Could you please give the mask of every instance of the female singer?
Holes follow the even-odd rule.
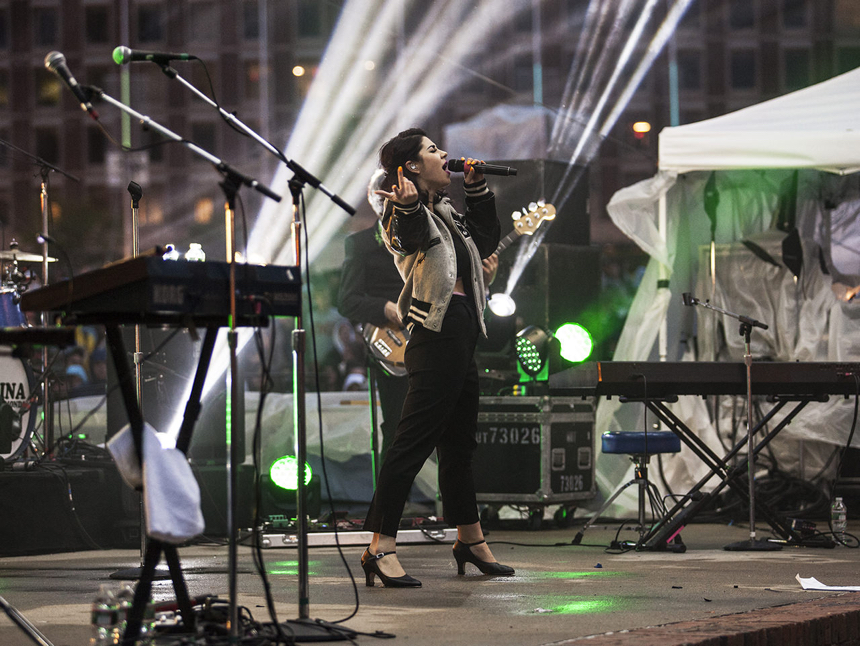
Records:
[[[465,190],[465,215],[459,215],[442,191],[451,183],[445,153],[421,129],[413,128],[400,133],[382,146],[379,163],[387,176],[377,194],[385,200],[382,222],[385,242],[405,283],[398,300],[398,313],[412,333],[404,354],[409,386],[396,434],[382,465],[377,486],[364,527],[375,534],[361,560],[368,586],[373,586],[376,575],[386,587],[419,587],[421,582],[405,573],[395,552],[397,530],[412,482],[433,450],[437,449],[439,486],[446,522],[457,527],[458,538],[452,551],[460,574],[465,574],[465,563],[472,563],[484,574],[513,575],[513,568],[497,563],[485,541],[479,520],[472,470],[479,400],[478,374],[474,354],[478,334],[486,334],[483,319],[485,296],[482,260],[492,255],[499,241],[500,228],[495,209],[495,199],[482,174],[471,165],[478,160],[466,159]]]

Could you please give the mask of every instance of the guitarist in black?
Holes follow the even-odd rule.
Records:
[[[389,324],[398,329],[403,328],[397,312],[396,301],[403,287],[403,281],[383,241],[380,223],[376,222],[373,226],[350,235],[345,240],[345,258],[342,269],[337,306],[339,313],[354,323],[369,324],[379,327]],[[398,376],[386,370],[378,362],[371,360],[370,364],[378,389],[383,418],[380,428],[382,435],[382,443],[380,461],[384,458],[400,419],[402,408],[408,385],[403,372]]]

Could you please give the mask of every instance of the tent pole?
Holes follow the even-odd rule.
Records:
[[[667,221],[666,198],[666,191],[662,191],[658,201],[658,230],[665,245],[667,238]],[[668,328],[667,313],[661,322],[658,339],[658,343],[659,361],[663,362],[667,361],[667,344]],[[658,289],[668,289],[668,268],[660,262],[658,280]]]

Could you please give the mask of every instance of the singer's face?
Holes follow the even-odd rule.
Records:
[[[447,152],[439,149],[434,142],[427,137],[423,137],[421,149],[417,163],[418,182],[431,194],[447,187],[450,183],[450,173],[446,168]]]

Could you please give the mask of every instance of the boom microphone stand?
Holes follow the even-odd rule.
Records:
[[[753,442],[752,397],[752,381],[751,370],[752,360],[750,344],[751,331],[753,327],[758,327],[764,330],[768,329],[768,325],[746,316],[733,313],[712,305],[708,302],[701,302],[689,293],[683,293],[682,297],[684,306],[693,306],[698,305],[716,311],[740,321],[739,334],[744,337],[745,350],[744,359],[746,370],[747,404],[748,476],[749,498],[750,536],[748,540],[734,543],[725,546],[724,550],[735,551],[776,551],[782,549],[780,544],[756,540],[755,516],[754,446]]]
[[[310,619],[309,605],[308,556],[305,469],[307,454],[305,396],[305,332],[300,314],[296,317],[292,335],[294,383],[294,412],[295,448],[297,464],[297,489],[296,493],[298,572],[298,598],[299,618],[285,624],[293,641],[333,641],[353,638],[356,634],[344,627]],[[350,215],[355,215],[355,209],[327,188],[313,175],[232,114],[227,112],[211,99],[178,74],[176,70],[164,63],[157,63],[165,75],[180,82],[200,98],[219,111],[223,118],[238,130],[253,138],[286,165],[295,174],[288,184],[293,198],[293,220],[291,226],[295,249],[296,266],[301,267],[302,247],[301,243],[303,192],[304,185],[309,185],[323,193]],[[226,181],[221,184],[227,194],[228,221],[232,218],[231,199]],[[235,337],[231,337],[231,368],[235,358]],[[232,380],[234,397],[240,396],[235,376]],[[238,625],[238,616],[232,615],[234,609],[231,605],[231,625]],[[228,235],[232,237],[233,223],[228,225]],[[228,240],[228,255],[233,243]],[[235,475],[231,475],[230,480],[233,487]]]
[[[282,198],[254,179],[238,172],[221,159],[180,136],[147,116],[136,111],[110,96],[98,87],[80,86],[86,93],[105,101],[136,118],[144,128],[154,129],[167,138],[183,144],[194,153],[210,162],[225,178],[221,185],[228,197],[225,206],[225,216],[227,223],[227,259],[230,269],[229,279],[230,305],[228,340],[230,354],[231,394],[238,388],[238,363],[236,357],[235,329],[236,323],[234,231],[233,210],[233,199],[240,186],[245,185],[278,202]],[[238,609],[236,597],[237,583],[237,545],[235,519],[236,502],[233,489],[235,483],[237,450],[228,435],[229,456],[228,516],[227,520],[229,535],[229,612],[231,641],[238,641]],[[123,643],[131,643],[138,635],[139,621],[129,621],[129,631],[136,633],[123,635]],[[230,423],[232,428],[238,428],[238,409],[232,406]],[[194,618],[185,616],[183,611],[183,619],[186,625],[193,626]],[[139,428],[142,432],[142,419]]]

